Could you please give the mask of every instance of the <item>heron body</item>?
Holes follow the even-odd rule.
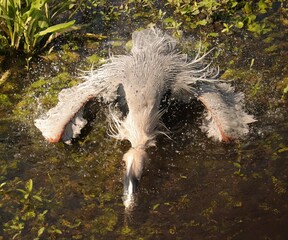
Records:
[[[189,61],[186,55],[179,53],[176,48],[178,43],[175,39],[158,29],[146,29],[141,31],[137,31],[132,34],[132,42],[133,46],[129,55],[113,56],[100,68],[87,73],[83,76],[84,82],[72,88],[63,90],[59,95],[59,101],[57,105],[35,121],[36,126],[47,140],[51,142],[64,141],[69,141],[78,135],[87,122],[83,117],[83,108],[90,98],[102,98],[110,107],[108,116],[111,120],[110,129],[110,135],[116,139],[127,140],[131,143],[131,149],[123,156],[126,166],[126,171],[124,179],[124,204],[127,209],[133,207],[134,201],[134,192],[142,174],[144,164],[148,158],[146,151],[147,148],[156,144],[156,136],[160,133],[161,117],[160,102],[166,92],[171,92],[172,97],[181,101],[190,98],[195,98],[202,102],[207,111],[201,128],[206,132],[208,136],[216,140],[225,141],[242,137],[249,132],[248,124],[254,121],[253,116],[247,114],[243,109],[243,93],[234,93],[234,89],[228,84],[217,79],[218,71],[210,67],[205,58],[207,54],[201,56],[199,49],[194,59]],[[119,102],[118,106],[125,105],[128,110],[125,114],[112,104],[115,100]]]

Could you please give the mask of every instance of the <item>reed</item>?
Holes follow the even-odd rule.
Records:
[[[65,1],[53,2],[50,0],[0,0],[0,43],[3,49],[8,47],[10,49],[23,51],[27,54],[32,54],[36,51],[36,47],[40,46],[40,42],[45,46],[55,38],[59,36],[62,33],[72,28],[75,22],[74,20],[53,25],[53,23],[61,13],[74,6],[73,0]]]

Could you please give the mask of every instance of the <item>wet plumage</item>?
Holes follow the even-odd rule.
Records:
[[[225,141],[242,137],[249,132],[248,124],[254,121],[253,116],[247,114],[243,109],[243,93],[234,93],[234,89],[228,84],[216,79],[219,70],[210,67],[205,58],[207,54],[201,55],[198,50],[195,58],[189,61],[186,55],[179,53],[176,49],[177,43],[175,39],[158,29],[147,29],[132,33],[132,40],[133,46],[129,55],[113,56],[103,65],[99,68],[83,75],[84,82],[72,88],[63,90],[59,95],[59,101],[57,105],[35,121],[35,125],[40,129],[44,137],[51,142],[66,141],[76,137],[87,122],[82,115],[85,104],[92,98],[102,98],[110,106],[108,116],[111,121],[109,133],[113,137],[120,140],[128,140],[131,144],[131,149],[123,156],[126,166],[126,171],[124,179],[124,195],[123,200],[126,208],[133,208],[135,187],[141,178],[144,163],[148,158],[146,151],[147,148],[156,144],[156,136],[162,133],[158,127],[163,124],[161,118],[160,102],[165,93],[171,92],[172,97],[181,101],[192,97],[201,101],[206,109],[205,117],[201,129],[206,132],[208,136],[216,140]],[[117,99],[120,106],[124,104],[127,108],[127,114],[122,112],[120,108],[112,104]]]

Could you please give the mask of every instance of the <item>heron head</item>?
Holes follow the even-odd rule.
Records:
[[[135,202],[135,193],[143,172],[144,164],[148,159],[148,156],[144,148],[145,147],[139,147],[135,148],[131,148],[123,157],[126,167],[126,171],[124,177],[124,187],[123,202],[126,209],[130,209],[134,207],[136,203]]]

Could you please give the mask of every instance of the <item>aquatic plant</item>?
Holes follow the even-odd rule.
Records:
[[[42,193],[43,189],[40,189],[37,193],[33,188],[33,181],[34,180],[30,179],[25,183],[24,188],[22,187],[23,183],[20,179],[16,178],[12,181],[2,182],[0,185],[0,193],[1,199],[0,203],[1,209],[1,222],[0,226],[3,231],[3,234],[0,229],[0,234],[12,237],[9,239],[18,239],[22,237],[25,231],[30,231],[32,236],[34,236],[34,239],[40,239],[40,237],[46,229],[44,222],[45,222],[45,216],[49,210],[43,209],[43,204],[48,201],[42,198]]]
[[[71,29],[75,22],[74,20],[53,25],[53,22],[66,10],[74,6],[73,4],[74,0],[55,2],[57,1],[45,0],[26,0],[25,2],[20,0],[0,0],[0,41],[2,49],[9,47],[15,50],[21,50],[28,54],[33,54],[36,50],[36,46],[40,45],[40,42],[43,40],[45,46],[55,38],[65,31],[67,31]]]
[[[283,8],[283,1],[261,0],[254,1],[250,0],[245,1],[229,0],[222,1],[204,0],[168,0],[164,1],[138,0],[126,0],[114,2],[115,1],[104,1],[86,0],[81,3],[86,4],[87,8],[93,7],[92,14],[100,14],[105,26],[112,26],[113,22],[122,21],[128,26],[139,25],[139,23],[149,24],[161,26],[174,32],[175,36],[181,37],[182,31],[201,30],[205,30],[206,34],[213,37],[217,37],[219,33],[229,34],[243,28],[248,30],[256,36],[269,32],[275,26],[264,16],[274,7],[274,11],[277,7],[276,6]],[[95,9],[99,9],[98,13]]]
[[[223,1],[201,0],[202,1],[167,0],[166,6],[173,11],[173,16],[168,18],[164,19],[164,24],[170,28],[170,26],[177,18],[178,25],[183,24],[183,28],[186,30],[204,27],[218,22],[222,24],[222,33],[231,33],[231,31],[245,27],[249,31],[258,35],[271,31],[271,25],[265,19],[261,23],[257,18],[258,15],[267,13],[272,7],[272,1],[268,0],[250,1],[252,0],[244,1],[229,0]],[[218,33],[210,36],[218,36]]]

